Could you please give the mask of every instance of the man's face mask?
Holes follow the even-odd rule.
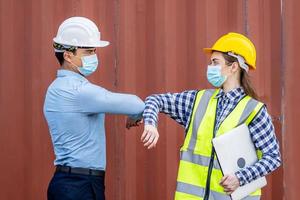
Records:
[[[92,54],[94,55],[86,56],[81,57],[82,65],[83,66],[77,66],[78,69],[81,74],[85,76],[89,76],[90,75],[94,72],[95,72],[98,66],[98,59],[96,54]]]

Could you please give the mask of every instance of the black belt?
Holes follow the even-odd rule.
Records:
[[[65,166],[57,165],[56,168],[56,172],[61,172],[73,174],[87,175],[100,176],[104,177],[105,175],[105,171],[101,170],[96,170],[84,168],[76,168]]]

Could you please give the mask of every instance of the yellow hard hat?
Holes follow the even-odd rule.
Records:
[[[242,56],[247,64],[249,65],[250,69],[256,69],[256,50],[254,45],[248,38],[241,34],[231,32],[225,35],[224,35],[218,39],[215,43],[212,48],[203,48],[204,52],[208,53],[212,53],[212,51],[218,51],[226,53],[229,52]]]

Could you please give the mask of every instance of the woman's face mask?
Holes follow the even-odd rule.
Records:
[[[207,78],[210,83],[215,87],[221,87],[226,80],[228,76],[222,75],[221,70],[222,69],[220,64],[217,65],[208,65],[207,70]]]

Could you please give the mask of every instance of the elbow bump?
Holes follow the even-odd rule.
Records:
[[[135,106],[134,106],[136,110],[136,113],[140,113],[144,111],[145,107],[145,103],[137,96],[134,96],[134,98]]]

